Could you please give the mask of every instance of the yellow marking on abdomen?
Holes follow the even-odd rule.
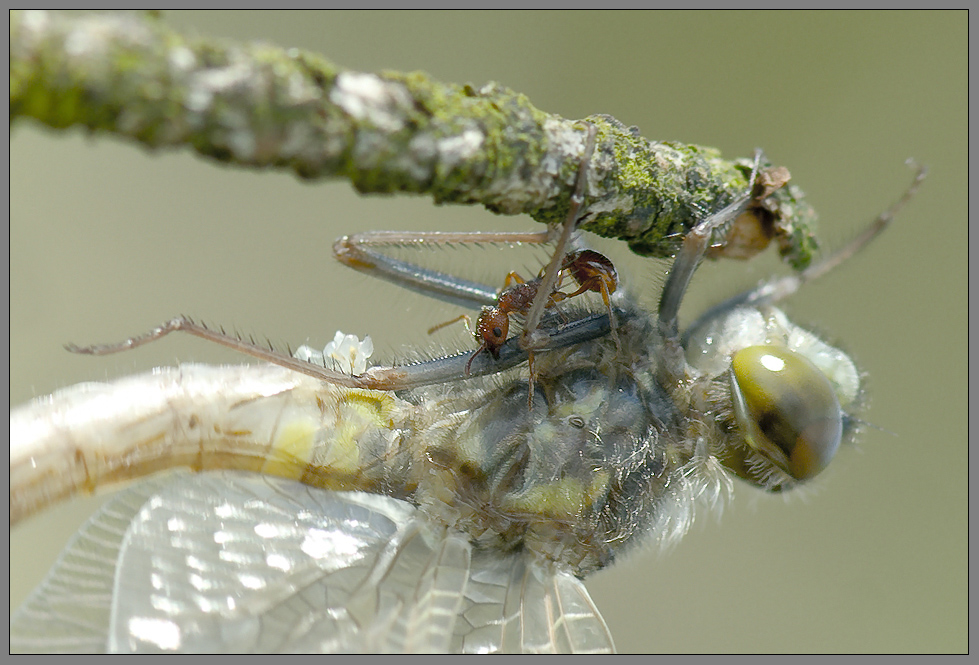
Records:
[[[292,479],[303,480],[311,474],[324,480],[335,474],[337,478],[356,476],[361,471],[362,459],[361,445],[373,434],[381,430],[389,431],[392,427],[395,408],[392,396],[371,391],[351,390],[337,399],[332,409],[324,409],[322,419],[306,417],[293,419],[280,425],[272,442],[261,470],[264,473]]]
[[[318,428],[314,421],[306,419],[288,423],[279,429],[261,471],[263,473],[291,479],[300,480],[312,458],[315,435]]]

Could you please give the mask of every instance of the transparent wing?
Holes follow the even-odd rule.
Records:
[[[50,575],[11,620],[11,649],[19,651],[66,651],[315,652],[348,651],[389,652],[611,650],[611,637],[581,583],[568,573],[555,572],[524,556],[474,552],[463,535],[434,527],[408,503],[377,495],[319,490],[288,480],[227,472],[179,476],[175,482],[153,479],[115,496],[76,536]]]
[[[105,651],[110,611],[112,603],[114,575],[121,542],[132,519],[146,501],[171,480],[158,476],[117,493],[75,534],[44,580],[11,616],[10,631],[10,652],[69,653],[99,653]]]
[[[582,582],[568,572],[556,570],[536,559],[518,554],[503,556],[486,551],[474,552],[470,579],[466,591],[466,601],[458,624],[455,650],[470,653],[612,653],[614,648],[610,632]]]

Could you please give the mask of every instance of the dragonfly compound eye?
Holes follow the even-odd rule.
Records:
[[[749,446],[797,480],[805,480],[814,476],[827,466],[838,448],[842,434],[842,411],[834,389],[828,378],[813,364],[803,356],[785,348],[772,346],[749,346],[735,353],[732,358],[731,373],[735,416]]]

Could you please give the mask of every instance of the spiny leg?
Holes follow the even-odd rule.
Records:
[[[563,261],[583,203],[588,171],[596,145],[597,127],[587,122],[587,133],[584,153],[579,168],[573,193],[570,202],[568,215],[562,226],[561,234],[556,243],[553,255],[544,271],[540,287],[526,318],[524,330],[521,336],[521,345],[529,350],[538,346],[538,327],[551,294],[554,292]]]
[[[271,363],[342,386],[357,388],[371,388],[362,379],[336,370],[314,364],[285,353],[274,350],[271,345],[261,347],[253,340],[245,340],[235,335],[229,334],[222,329],[215,330],[186,316],[180,316],[167,321],[146,333],[114,344],[101,344],[85,346],[66,343],[65,347],[69,352],[88,355],[108,355],[137,348],[158,340],[174,332],[181,331]]]
[[[360,375],[353,375],[300,359],[217,330],[213,330],[186,317],[177,317],[143,335],[125,340],[119,343],[85,346],[65,345],[70,352],[92,355],[105,355],[134,349],[159,339],[173,332],[181,331],[222,345],[243,353],[335,385],[351,388],[388,391],[403,390],[461,380],[470,376],[483,376],[499,373],[515,367],[528,360],[528,352],[520,348],[518,338],[509,339],[498,351],[498,358],[489,358],[490,354],[483,354],[477,359],[468,351],[445,357],[404,366],[383,367],[379,366],[370,367]],[[607,335],[609,331],[607,318],[591,315],[574,321],[551,333],[542,349],[557,349],[584,343]]]
[[[333,245],[334,258],[347,266],[374,277],[384,279],[397,285],[454,305],[468,308],[495,305],[499,291],[487,285],[389,256],[378,250],[383,248],[404,247],[432,247],[458,245],[519,244],[546,244],[553,241],[553,233],[549,231],[520,233],[510,232],[420,232],[374,231],[339,238]]]
[[[553,241],[553,231],[528,233],[373,232],[340,238],[334,245],[334,255],[339,261],[353,268],[446,301],[460,303],[466,306],[495,304],[498,293],[485,285],[388,257],[373,248],[387,246],[470,244],[545,244]],[[182,331],[252,356],[340,386],[381,390],[398,390],[455,380],[467,375],[474,359],[467,353],[404,367],[372,367],[358,377],[326,368],[224,332],[211,329],[186,317],[176,317],[143,335],[128,339],[120,343],[88,346],[65,345],[69,351],[82,354],[103,355],[136,348],[177,331]],[[533,347],[538,349],[559,348],[598,337],[609,332],[599,320],[587,318],[563,332],[541,335]],[[584,185],[584,168],[594,150],[595,127],[588,123],[588,142],[572,202],[571,210],[560,240],[560,248],[566,246],[582,201]],[[513,367],[530,354],[509,343],[501,362],[476,363],[472,375],[485,375]],[[554,266],[563,254],[557,251],[548,267]],[[550,293],[544,295],[542,307],[547,304]],[[551,280],[552,288],[557,276],[556,269]]]
[[[756,150],[754,164],[747,190],[727,206],[696,224],[685,236],[675,257],[661,295],[658,313],[658,326],[664,345],[662,370],[671,385],[683,380],[686,373],[686,363],[679,331],[678,316],[681,303],[695,271],[709,247],[714,230],[735,219],[749,207],[761,156],[761,152]]]
[[[699,317],[686,331],[693,331],[706,321],[713,319],[725,312],[743,306],[759,306],[776,303],[788,297],[797,291],[805,284],[833,270],[864,248],[881,233],[908,202],[914,197],[927,174],[927,167],[915,164],[914,160],[908,160],[908,164],[917,169],[914,178],[899,199],[877,217],[855,238],[839,249],[800,272],[768,280],[754,288],[732,297],[711,308]]]
[[[528,357],[528,369],[529,373],[528,382],[528,411],[533,411],[533,399],[535,384],[534,353],[532,349],[527,351]]]

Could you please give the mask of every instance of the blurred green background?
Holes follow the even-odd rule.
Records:
[[[762,146],[774,163],[787,166],[820,214],[823,246],[839,247],[899,195],[913,176],[903,160],[913,156],[931,167],[931,177],[891,230],[849,264],[797,294],[787,306],[790,315],[844,346],[867,374],[869,430],[801,497],[768,497],[741,485],[720,522],[706,516],[673,552],[640,551],[587,582],[622,652],[960,652],[967,649],[967,299],[967,16],[959,13],[684,13],[401,13],[164,12],[164,20],[184,31],[309,49],[357,71],[424,69],[440,80],[480,84],[493,79],[524,93],[541,109],[571,118],[607,112],[651,138],[716,146],[732,159]],[[113,378],[176,362],[243,363],[242,357],[202,341],[177,336],[132,353],[99,359],[69,355],[61,344],[116,341],[182,312],[284,342],[324,344],[336,329],[373,336],[380,358],[396,356],[403,346],[436,347],[423,331],[457,311],[342,268],[329,257],[337,235],[371,229],[527,229],[537,226],[527,218],[500,218],[477,208],[437,207],[423,198],[362,198],[343,181],[307,185],[290,176],[218,167],[184,151],[153,154],[111,138],[55,133],[21,122],[11,131],[11,405],[83,380]],[[56,508],[11,531],[11,607],[20,603],[99,499],[84,499]],[[698,271],[684,317],[782,268],[770,256],[749,264],[706,265]],[[632,288],[652,307],[661,285],[664,263],[638,259],[614,244],[609,251]],[[498,280],[511,266],[488,254],[483,275]]]

